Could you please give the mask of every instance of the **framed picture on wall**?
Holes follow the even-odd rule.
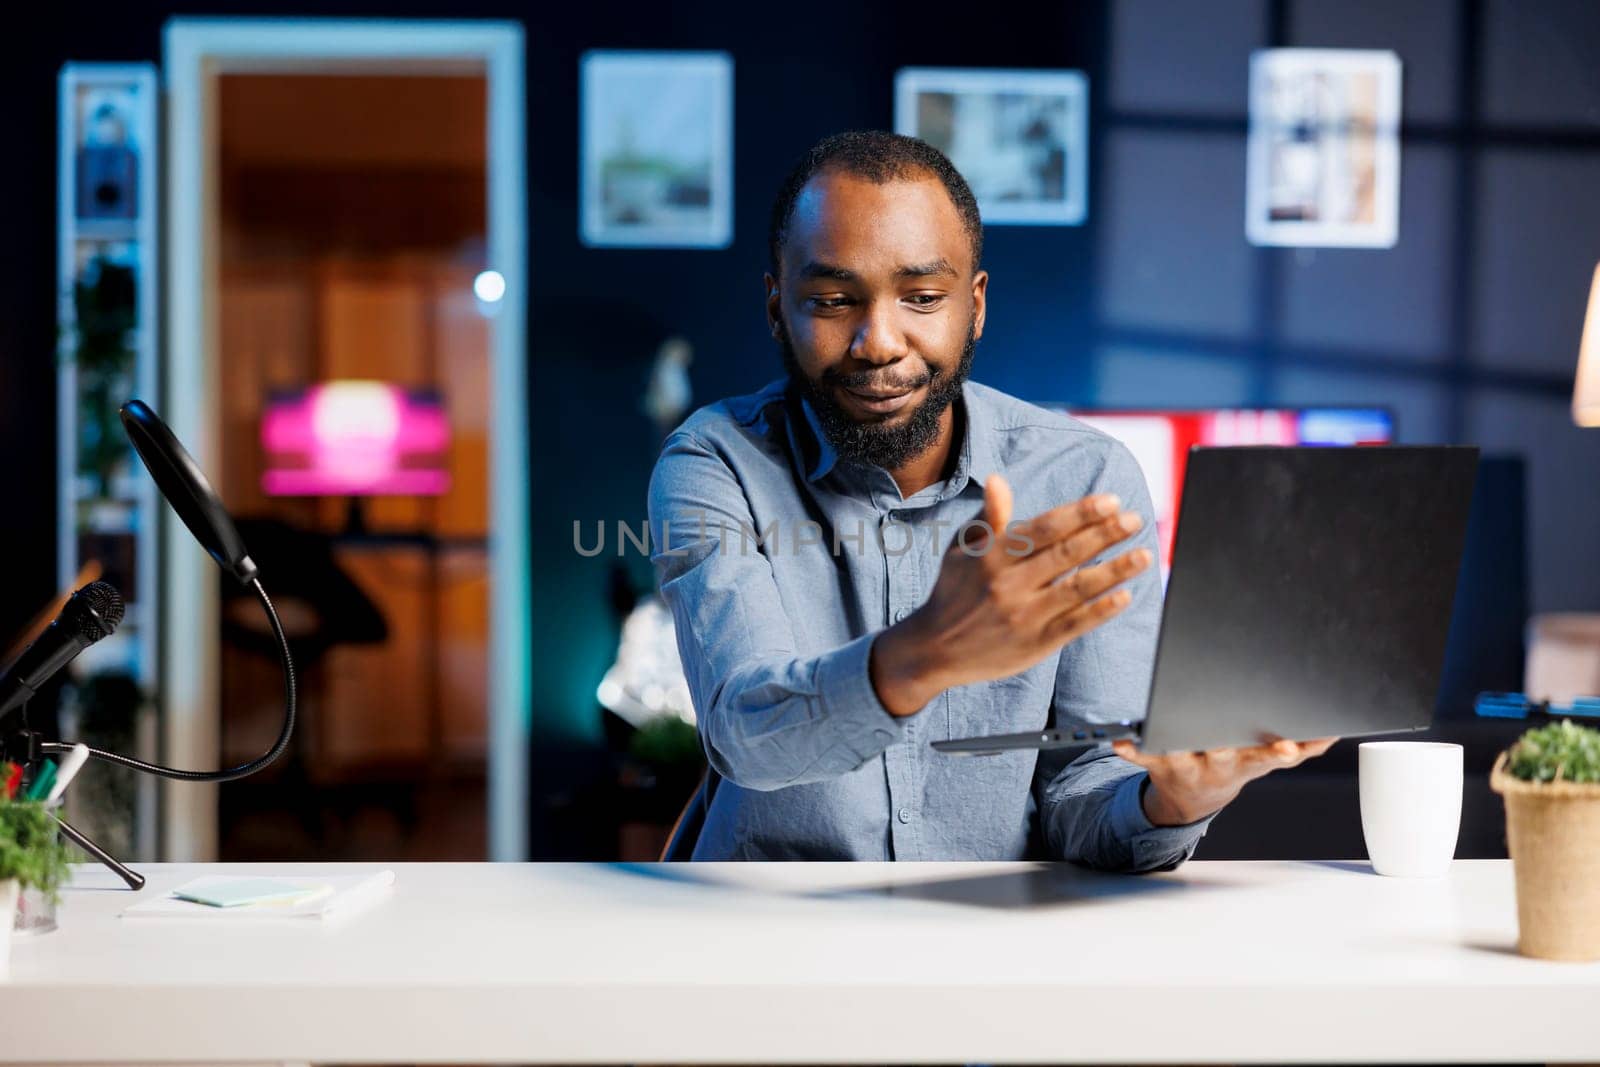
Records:
[[[985,224],[1080,225],[1087,218],[1088,84],[1082,72],[1066,70],[1049,71],[906,68],[897,73],[895,87],[895,130],[928,141],[947,155],[973,188]]]
[[[1246,212],[1246,233],[1252,244],[1274,246],[1391,247],[1397,242],[1400,156],[1399,139],[1402,64],[1395,52],[1367,50],[1274,49],[1255,52],[1251,60]]]
[[[590,51],[583,56],[580,89],[580,234],[584,244],[596,247],[724,248],[732,240],[732,58],[725,53],[693,52]]]

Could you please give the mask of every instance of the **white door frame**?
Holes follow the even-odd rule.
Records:
[[[214,358],[218,336],[216,76],[226,71],[291,72],[355,63],[363,69],[402,71],[406,62],[425,61],[432,70],[455,61],[487,75],[487,263],[505,277],[506,291],[491,325],[489,564],[489,859],[523,860],[527,851],[528,754],[531,681],[526,339],[527,256],[524,43],[522,24],[508,21],[174,18],[164,28],[163,69],[167,95],[167,333],[160,412],[205,471],[217,471],[221,407]],[[168,508],[162,527],[161,629],[162,751],[166,761],[182,767],[213,768],[220,752],[218,570]],[[167,861],[211,860],[217,851],[217,787],[163,782],[161,855]],[[265,587],[271,593],[273,561],[261,560]]]

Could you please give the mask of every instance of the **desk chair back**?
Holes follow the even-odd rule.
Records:
[[[660,862],[674,862],[690,860],[707,815],[712,789],[709,769],[703,772],[695,789],[671,830],[660,857]]]

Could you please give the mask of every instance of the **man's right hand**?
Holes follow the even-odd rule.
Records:
[[[884,707],[896,716],[913,715],[946,688],[1015,675],[1118,614],[1131,600],[1130,592],[1116,587],[1147,569],[1153,561],[1148,549],[1133,549],[1092,567],[1083,565],[1140,530],[1142,517],[1122,510],[1116,496],[1097,495],[1051,509],[1011,529],[1013,492],[1002,477],[993,474],[985,484],[984,522],[997,533],[994,538],[968,537],[964,551],[959,537],[946,553],[937,582],[927,602],[913,614],[881,633],[873,644],[869,674]]]

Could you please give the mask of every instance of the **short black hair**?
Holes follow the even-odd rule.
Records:
[[[836,170],[879,184],[900,180],[911,180],[924,175],[937,178],[946,189],[962,221],[971,249],[974,272],[978,269],[984,240],[978,203],[965,179],[943,153],[923,140],[887,131],[869,130],[838,133],[816,143],[795,163],[782,185],[772,210],[768,237],[770,269],[775,278],[779,273],[781,246],[787,237],[798,195],[808,182],[821,171]]]

